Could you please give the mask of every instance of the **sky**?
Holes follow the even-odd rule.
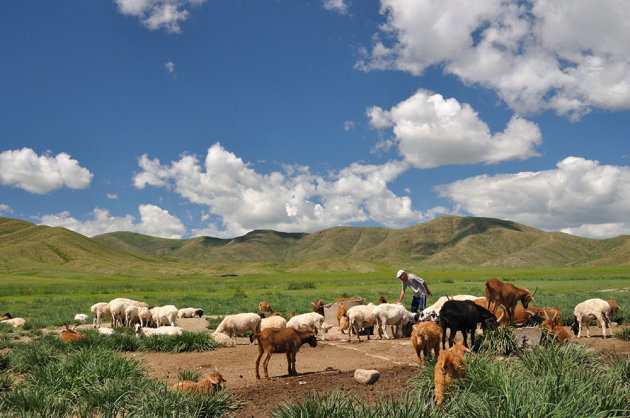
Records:
[[[68,228],[87,236],[122,230],[168,238],[186,238],[203,235],[232,238],[260,228],[289,232],[313,232],[340,225],[403,228],[447,215],[491,217],[514,221],[547,231],[559,231],[590,238],[609,238],[630,232],[630,2],[617,0],[438,0],[89,0],[37,1],[5,0],[0,3],[0,215]]]

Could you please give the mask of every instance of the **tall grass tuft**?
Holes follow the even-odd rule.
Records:
[[[286,289],[289,290],[312,289],[315,289],[316,287],[315,283],[311,281],[293,281],[288,283],[287,284]]]
[[[514,338],[513,328],[509,327],[501,327],[494,329],[488,329],[484,331],[483,337],[478,337],[479,339],[475,341],[476,351],[501,356],[507,356],[517,352],[518,351],[518,347]]]
[[[178,380],[181,381],[190,381],[197,382],[200,378],[202,374],[201,370],[197,370],[189,368],[186,368],[178,370]]]
[[[618,339],[626,341],[630,341],[630,327],[628,327],[620,331],[615,332],[614,337]]]
[[[203,351],[209,351],[214,350],[220,346],[206,333],[194,333],[184,331],[181,335],[169,336],[155,336],[147,338],[143,338],[139,340],[139,349],[143,351],[166,352],[178,353],[180,352]]]

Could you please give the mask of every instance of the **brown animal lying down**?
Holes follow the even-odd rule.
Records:
[[[313,347],[317,346],[317,341],[314,332],[310,331],[290,328],[267,328],[260,333],[254,334],[252,337],[258,341],[258,354],[255,365],[256,378],[260,380],[259,369],[259,363],[264,352],[265,358],[263,362],[263,370],[266,379],[270,379],[268,373],[268,364],[272,353],[286,353],[288,368],[288,374],[291,376],[297,375],[295,366],[296,360],[296,354],[302,344],[307,343]]]
[[[181,381],[173,385],[168,389],[169,391],[192,392],[203,394],[207,394],[215,392],[225,387],[225,381],[222,376],[215,367],[212,372],[198,382],[188,381]]]
[[[75,341],[80,339],[86,337],[86,334],[79,334],[73,330],[77,327],[69,328],[67,324],[64,323],[66,330],[62,331],[61,336],[63,343],[68,343],[71,341]]]
[[[454,379],[459,378],[465,375],[465,358],[464,354],[471,351],[460,343],[457,343],[449,349],[440,352],[435,368],[435,373],[434,378],[436,402],[438,405],[444,400],[444,391],[452,384]]]

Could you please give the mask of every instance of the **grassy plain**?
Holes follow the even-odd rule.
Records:
[[[312,302],[320,298],[329,303],[341,297],[361,296],[372,302],[383,294],[390,302],[398,298],[401,283],[394,277],[395,271],[383,269],[373,273],[292,273],[280,271],[273,274],[223,277],[199,274],[168,275],[160,273],[113,274],[71,272],[62,270],[39,270],[0,274],[0,311],[27,319],[26,330],[71,323],[76,313],[89,313],[90,306],[96,302],[107,301],[117,297],[127,297],[148,302],[153,305],[174,304],[179,307],[192,306],[202,308],[208,314],[225,314],[258,310],[258,301],[265,300],[281,313],[310,311]],[[630,267],[569,268],[444,270],[411,270],[426,280],[433,294],[428,300],[427,306],[445,294],[469,294],[483,296],[485,280],[496,277],[532,291],[538,286],[535,306],[558,306],[563,313],[565,323],[570,322],[574,305],[588,298],[614,298],[622,308],[616,320],[630,321]],[[403,302],[408,305],[412,296],[408,294]]]

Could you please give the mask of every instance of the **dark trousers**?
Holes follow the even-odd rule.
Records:
[[[421,311],[425,309],[426,296],[424,295],[423,295],[419,297],[414,296],[411,303],[411,307],[410,311],[414,313],[418,312],[419,309]]]

